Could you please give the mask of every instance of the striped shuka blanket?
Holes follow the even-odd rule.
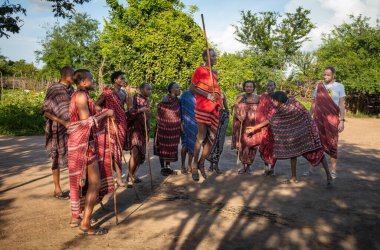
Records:
[[[318,165],[324,156],[317,126],[311,118],[310,114],[302,104],[290,97],[287,102],[281,105],[273,115],[269,121],[273,131],[274,137],[274,148],[273,157],[280,159],[286,159],[294,157],[303,156],[314,166]]]
[[[53,161],[53,168],[66,168],[68,164],[67,157],[67,139],[68,141],[67,129],[62,125],[57,122],[47,119],[45,126],[45,135],[46,139],[45,148],[48,154]],[[48,89],[46,95],[41,111],[42,114],[47,112],[57,117],[62,120],[66,121],[70,121],[69,114],[69,108],[71,97],[74,91],[73,87],[71,85],[68,89],[64,84],[58,82],[52,84]]]
[[[149,107],[149,102],[148,98],[144,96],[139,93],[134,94],[132,107],[128,110],[127,115],[127,124],[126,141],[125,148],[127,151],[132,150],[133,146],[137,148],[140,154],[140,164],[144,163],[146,156],[146,138],[145,125],[147,128],[148,137],[149,137],[150,127],[150,118],[149,111],[146,115],[146,123],[144,126],[144,114],[136,112],[143,107]]]
[[[182,126],[183,130],[181,136],[181,141],[182,145],[186,150],[186,151],[192,155],[194,155],[194,150],[197,133],[198,129],[198,125],[195,116],[195,104],[196,100],[194,95],[188,89],[180,96],[181,114],[181,118]]]
[[[100,181],[101,185],[98,197],[99,203],[106,194],[114,191],[113,179],[113,172],[111,166],[111,161],[109,147],[109,142],[107,138],[107,119],[98,120],[99,115],[108,110],[104,110],[96,115],[95,105],[86,91],[90,113],[91,116],[85,120],[80,120],[77,108],[75,103],[76,95],[81,91],[78,91],[73,94],[70,105],[70,116],[71,124],[68,130],[69,137],[68,142],[68,160],[70,187],[70,193],[72,216],[74,218],[79,218],[84,206],[84,201],[87,185],[83,187],[81,193],[80,182],[81,178],[86,177],[87,166],[93,162],[96,161],[98,165],[100,174]]]
[[[323,149],[327,154],[336,159],[338,155],[338,134],[339,136],[338,127],[340,122],[339,119],[339,114],[340,110],[338,106],[334,102],[323,84],[324,83],[319,83],[317,89],[317,96],[315,99],[314,120],[318,128],[321,142]]]
[[[157,120],[155,140],[154,144],[157,150],[156,155],[160,156],[160,159],[166,162],[174,162],[178,161],[178,145],[180,141],[181,129],[181,118],[180,103],[179,98],[168,95],[158,104],[157,111]]]
[[[107,86],[103,90],[102,94],[105,98],[105,103],[104,101],[103,107],[107,109],[112,109],[114,112],[115,120],[115,124],[118,131],[118,138],[123,149],[126,137],[126,132],[127,124],[125,111],[124,104],[120,99],[113,89]],[[112,151],[114,158],[114,160],[118,167],[122,167],[122,149],[119,147],[116,134],[113,128],[112,124],[110,124],[110,132]]]

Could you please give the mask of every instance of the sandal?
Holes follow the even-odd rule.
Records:
[[[62,192],[54,192],[53,197],[58,199],[61,200],[66,200],[70,199],[70,197],[69,192],[64,192],[60,191]]]
[[[135,176],[133,182],[134,183],[140,183],[143,181],[137,176]]]
[[[267,176],[274,177],[275,177],[275,174],[274,169],[272,169],[267,172]]]
[[[78,234],[81,235],[85,235],[83,236],[90,235],[104,235],[108,233],[108,230],[104,228],[90,229],[92,228],[86,229],[82,229],[84,228],[79,227],[79,231]],[[89,231],[92,230],[94,231]]]
[[[287,180],[281,181],[281,184],[297,184],[298,182],[298,180],[296,179],[285,179]]]
[[[200,162],[198,162],[198,169],[200,170],[201,174],[203,177],[203,178],[207,180],[208,178],[205,171],[204,164],[201,168],[200,166]]]
[[[214,170],[217,175],[223,174],[222,173],[222,171],[218,168],[220,167],[215,167]]]
[[[117,187],[124,187],[125,189],[126,185],[122,180],[118,180],[116,179],[115,183]]]
[[[181,168],[181,173],[185,175],[189,174],[188,173],[188,170],[184,167]]]
[[[198,168],[192,168],[192,172],[191,172],[193,180],[197,182],[199,181],[199,177]]]
[[[74,221],[70,221],[69,225],[70,225],[71,228],[79,227],[81,222],[81,219],[80,218]]]

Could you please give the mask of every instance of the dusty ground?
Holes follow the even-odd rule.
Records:
[[[87,237],[77,236],[77,231],[68,227],[70,212],[68,201],[62,201],[52,198],[52,179],[50,173],[50,163],[44,151],[44,138],[40,136],[26,137],[0,137],[0,249],[64,249],[68,248],[103,249],[279,249],[380,249],[380,120],[368,119],[348,119],[345,130],[340,139],[340,160],[336,188],[332,190],[325,190],[325,179],[321,168],[317,168],[314,175],[310,177],[300,176],[307,168],[305,161],[300,159],[298,171],[301,183],[293,185],[280,184],[290,173],[289,161],[281,161],[277,168],[277,178],[262,177],[262,160],[256,159],[253,176],[237,176],[235,166],[236,156],[229,148],[229,139],[220,165],[225,174],[218,176],[212,174],[207,182],[193,183],[190,176],[172,176],[166,179],[159,175],[159,166],[156,157],[152,157],[154,176],[154,193],[150,193],[149,177],[147,173],[147,164],[142,167],[141,172],[144,182],[138,185],[138,191],[143,201],[136,200],[134,193],[131,189],[118,189],[119,226],[115,225],[112,196],[108,196],[104,201],[106,209],[97,207],[94,217],[99,219],[98,224],[110,229],[107,236]],[[67,171],[62,171],[62,185],[67,191],[68,187]]]

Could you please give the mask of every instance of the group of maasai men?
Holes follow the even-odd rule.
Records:
[[[86,69],[74,70],[71,66],[62,67],[60,81],[51,85],[48,89],[42,109],[43,114],[46,119],[46,148],[52,160],[52,168],[54,184],[54,198],[71,200],[71,227],[79,227],[79,234],[88,235],[101,235],[107,233],[106,229],[91,227],[91,217],[94,207],[107,193],[114,192],[115,186],[130,187],[142,181],[137,174],[139,168],[145,161],[150,130],[150,112],[149,97],[152,93],[152,86],[147,83],[141,84],[138,92],[132,98],[130,88],[124,72],[118,71],[112,73],[110,86],[105,87],[95,103],[88,93],[94,89],[95,82],[90,71]],[[316,86],[312,107],[310,112],[299,102],[287,96],[285,92],[275,91],[276,85],[274,81],[268,81],[267,92],[261,95],[255,94],[255,82],[250,80],[243,83],[244,93],[238,95],[234,106],[232,148],[237,150],[238,159],[243,166],[237,171],[241,174],[250,173],[258,149],[265,164],[264,175],[273,177],[276,160],[291,159],[291,177],[288,182],[297,182],[296,168],[297,157],[303,156],[310,162],[310,166],[318,166],[321,162],[326,174],[328,187],[332,187],[332,179],[336,177],[338,134],[344,130],[344,100],[345,94],[343,84],[334,81],[335,68],[327,66],[324,71],[324,81]],[[178,173],[170,167],[170,163],[178,161],[178,146],[181,141],[181,172],[185,174],[190,173],[194,181],[199,181],[201,174],[206,180],[205,159],[210,162],[209,170],[220,174],[219,161],[222,152],[230,114],[226,98],[218,83],[218,73],[211,68],[217,63],[216,52],[212,49],[207,49],[202,55],[205,62],[196,69],[192,77],[189,89],[182,93],[178,84],[172,81],[167,87],[168,92],[157,105],[156,126],[154,130],[154,154],[159,157],[162,175],[166,176]],[[70,192],[63,192],[60,186],[60,169],[69,168]],[[122,179],[123,150],[130,151],[126,183]],[[332,166],[332,175],[328,167],[325,153],[331,156]],[[73,83],[77,86],[74,93]],[[306,174],[312,173],[311,168]]]

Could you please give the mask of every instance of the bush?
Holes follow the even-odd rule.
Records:
[[[39,92],[24,90],[5,90],[3,94],[4,94],[3,99],[0,105],[0,135],[10,135],[14,136],[25,135],[38,135],[44,133],[44,120],[40,112],[41,107],[44,99],[44,92]]]

